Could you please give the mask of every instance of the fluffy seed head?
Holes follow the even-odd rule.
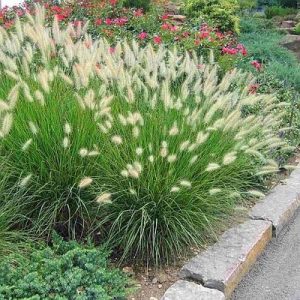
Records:
[[[255,190],[249,190],[247,193],[250,195],[260,198],[262,198],[266,195],[265,194],[259,191]]]
[[[234,162],[235,161],[237,157],[236,158],[236,153],[235,151],[233,152],[228,153],[224,156],[223,160],[223,164],[225,165],[228,165]]]
[[[216,170],[220,168],[220,165],[216,163],[209,163],[209,164],[206,169],[207,172],[210,172]]]
[[[222,190],[219,188],[212,188],[214,189],[210,189],[209,192],[210,195],[214,195],[221,192]]]
[[[70,135],[72,131],[71,125],[67,122],[66,122],[64,126],[64,132],[66,135]]]
[[[69,147],[70,141],[68,137],[64,137],[62,144],[63,148],[65,148],[65,149]]]
[[[32,143],[33,139],[32,141],[32,138],[28,139],[22,146],[22,151],[26,151]]]
[[[190,188],[192,185],[190,181],[186,180],[181,180],[180,183],[181,186]]]
[[[178,134],[179,132],[179,130],[177,126],[176,121],[169,131],[169,135],[172,136],[174,136]]]
[[[102,204],[108,204],[112,203],[111,198],[112,197],[111,193],[110,193],[107,192],[103,193],[98,196],[97,195],[96,201],[97,203]]]
[[[176,161],[177,156],[174,154],[172,155],[170,155],[167,157],[167,161],[170,163],[172,163]]]
[[[36,124],[31,121],[29,121],[29,127],[31,132],[35,135],[39,132],[38,131]]]
[[[173,193],[179,192],[180,190],[180,188],[176,186],[173,186],[170,191]]]
[[[32,177],[32,174],[30,174],[28,175],[21,180],[19,184],[20,187],[24,187],[28,185],[29,182]]]
[[[112,136],[111,141],[116,145],[121,145],[123,141],[121,136],[117,135],[113,135],[115,136]]]
[[[83,148],[79,150],[79,155],[82,157],[86,157],[89,153],[89,151],[85,148]]]
[[[91,177],[85,177],[79,182],[78,186],[81,190],[82,189],[86,188],[92,184],[93,180]]]
[[[139,148],[136,148],[136,154],[139,156],[141,156],[143,152],[143,149],[141,147],[137,147]]]

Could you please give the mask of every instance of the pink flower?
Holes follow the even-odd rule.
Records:
[[[222,33],[218,31],[217,30],[216,35],[219,39],[223,39],[224,37],[223,33]]]
[[[4,23],[4,28],[9,29],[14,25],[14,22],[12,21],[8,21]]]
[[[134,11],[134,16],[137,17],[141,17],[145,14],[143,14],[143,10],[142,9],[138,9]]]
[[[109,49],[109,53],[112,54],[114,54],[116,49],[114,47],[110,47]]]
[[[154,36],[153,40],[155,44],[161,44],[162,42],[162,38],[159,36]]]
[[[161,20],[167,20],[169,17],[169,15],[165,14],[164,15],[163,14],[161,18],[163,19]]]
[[[73,21],[73,24],[75,27],[82,26],[82,21],[78,20],[74,20],[76,21]]]
[[[138,36],[139,39],[142,40],[146,39],[148,36],[149,35],[145,32],[141,32]]]
[[[249,93],[252,94],[256,94],[258,89],[260,86],[259,84],[253,84],[249,86]]]
[[[117,25],[118,26],[124,26],[128,21],[128,19],[123,17],[121,18],[117,18],[113,20],[113,23]]]
[[[24,15],[24,11],[20,9],[17,10],[17,15],[20,17]]]
[[[161,27],[162,30],[168,30],[169,28],[169,24],[165,23],[163,23]]]
[[[222,49],[222,53],[225,54],[234,55],[238,53],[238,50],[235,48],[227,47],[223,47]]]
[[[262,67],[262,64],[256,60],[255,60],[251,62],[251,65],[258,71],[260,71]]]

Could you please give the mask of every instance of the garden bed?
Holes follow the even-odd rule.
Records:
[[[269,54],[269,48],[273,48],[281,36],[273,31],[265,49],[258,54],[258,42],[253,39],[253,32],[241,36],[249,46],[247,50],[232,30],[238,30],[235,1],[230,1],[230,7],[218,7],[216,15],[211,12],[212,8],[207,4],[195,15],[197,6],[187,5],[184,9],[188,16],[180,17],[164,13],[165,6],[133,8],[127,3],[114,1],[71,3],[60,5],[47,1],[35,6],[30,0],[25,6],[4,10],[0,16],[3,25],[0,29],[0,70],[2,78],[0,109],[1,166],[0,181],[0,254],[16,253],[19,242],[23,253],[24,240],[34,237],[32,243],[41,242],[46,252],[36,251],[31,260],[52,252],[59,264],[70,256],[73,265],[74,252],[80,251],[80,266],[87,277],[96,272],[90,264],[89,255],[104,255],[103,267],[107,273],[106,258],[109,252],[114,266],[122,266],[124,273],[138,281],[141,290],[131,298],[140,299],[159,298],[167,287],[177,280],[177,269],[191,256],[202,251],[229,227],[245,220],[247,210],[294,167],[294,161],[287,158],[299,144],[297,127],[300,123],[296,103],[280,80],[281,73],[275,81],[267,79],[276,57],[286,57],[291,66],[296,59],[282,47]],[[120,284],[120,295],[126,295],[133,285],[118,272],[108,272],[107,285],[104,291],[107,295],[114,280]],[[69,293],[94,293],[89,283],[73,283],[77,288]],[[69,241],[56,253],[53,230]],[[97,279],[97,295],[102,292],[100,275]],[[87,246],[78,245],[73,248],[75,240]],[[250,73],[235,68],[237,65]],[[253,22],[246,25],[252,30]],[[5,287],[4,292],[9,293],[10,289]]]

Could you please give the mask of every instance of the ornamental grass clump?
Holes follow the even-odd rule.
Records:
[[[15,33],[8,33],[2,29],[0,38],[1,86],[0,93],[1,123],[1,176],[4,183],[1,187],[1,200],[15,208],[22,217],[17,225],[31,229],[38,235],[48,235],[54,228],[69,238],[81,238],[88,235],[115,248],[123,259],[134,258],[158,263],[174,258],[189,246],[201,243],[207,234],[213,232],[213,226],[229,212],[239,198],[249,195],[258,197],[257,189],[261,175],[276,172],[279,165],[269,157],[275,148],[289,148],[278,134],[285,103],[276,104],[273,95],[249,94],[249,87],[254,81],[248,75],[234,69],[222,78],[218,77],[218,66],[213,63],[206,64],[194,55],[181,55],[175,50],[171,51],[159,46],[154,49],[151,45],[140,49],[136,42],[118,44],[113,48],[104,40],[93,40],[85,33],[88,25],[74,29],[71,24],[63,31],[55,19],[51,28],[44,27],[44,9],[38,8],[34,17],[28,15],[28,23],[17,22]]]

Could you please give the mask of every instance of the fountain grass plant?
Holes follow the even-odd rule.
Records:
[[[269,156],[276,148],[289,149],[279,134],[285,103],[276,103],[272,95],[249,94],[249,87],[255,82],[248,74],[233,70],[220,79],[217,66],[212,60],[207,64],[192,54],[181,55],[175,50],[166,50],[163,46],[139,48],[136,42],[118,44],[113,48],[104,40],[93,40],[86,33],[87,26],[74,28],[71,24],[65,29],[60,29],[56,19],[51,28],[44,27],[44,9],[38,6],[35,16],[28,15],[28,23],[16,22],[16,32],[8,33],[1,28],[0,43],[1,83],[0,95],[1,175],[1,193],[7,206],[15,207],[21,217],[16,226],[33,230],[39,236],[49,235],[54,228],[69,238],[82,238],[89,236],[118,250],[123,259],[138,259],[158,264],[175,258],[186,251],[187,247],[201,244],[206,236],[214,231],[214,226],[228,214],[240,198],[250,196],[261,197],[260,187],[262,175],[278,172],[278,164]]]

